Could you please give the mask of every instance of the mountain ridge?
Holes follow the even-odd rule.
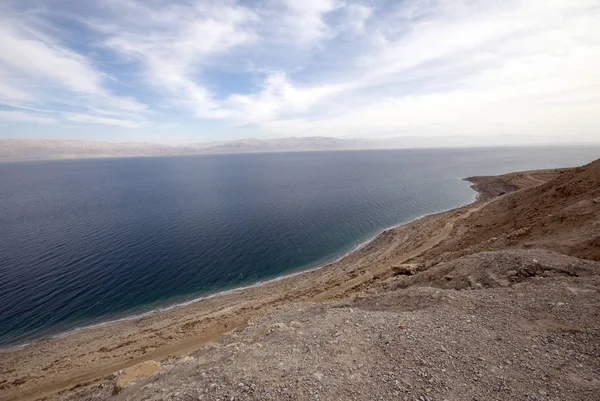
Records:
[[[338,138],[322,136],[302,137],[292,137],[268,139],[247,138],[229,141],[220,141],[193,143],[176,145],[168,145],[150,142],[121,142],[91,141],[67,139],[0,139],[0,161],[14,161],[94,158],[139,157],[191,155],[211,154],[254,153],[313,151],[362,150],[387,149],[468,147],[545,145],[558,144],[553,142],[541,143],[535,137],[506,135],[491,137],[447,136],[424,137],[410,136],[382,139]]]

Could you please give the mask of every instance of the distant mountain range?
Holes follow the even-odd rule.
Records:
[[[127,157],[241,153],[350,150],[370,149],[432,148],[451,147],[463,147],[517,145],[526,145],[541,144],[537,137],[521,136],[473,137],[465,136],[452,136],[424,137],[406,136],[397,138],[372,140],[366,139],[344,139],[328,137],[294,137],[275,139],[244,139],[231,141],[196,143],[172,146],[153,143],[122,143],[53,139],[0,139],[0,161],[88,158]]]

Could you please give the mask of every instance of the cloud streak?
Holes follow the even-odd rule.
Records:
[[[188,0],[175,1],[105,0],[61,11],[66,1],[48,0],[33,14],[31,7],[6,7],[0,33],[0,103],[22,123],[72,122],[152,133],[153,127],[175,124],[187,133],[176,135],[191,142],[253,136],[325,135],[342,136],[368,136],[469,134],[473,135],[520,134],[547,136],[571,135],[583,140],[594,139],[600,118],[594,111],[600,106],[600,32],[595,28],[600,15],[599,0],[511,0],[503,2],[447,0],[391,2],[383,1],[261,1],[250,3],[227,0],[220,2]]]
[[[132,98],[112,95],[104,86],[104,82],[109,78],[108,74],[94,67],[93,62],[42,30],[45,25],[25,14],[8,12],[0,24],[0,89],[0,104],[10,109],[17,109],[21,111],[5,111],[4,116],[15,116],[12,121],[47,123],[59,119],[62,109],[67,108],[89,109],[93,107],[102,107],[108,110],[130,111],[129,117],[141,119],[140,113],[145,112],[146,106]],[[47,110],[42,111],[39,106]]]
[[[53,119],[44,117],[35,116],[25,112],[17,111],[12,111],[0,110],[0,121],[19,122],[29,122],[46,124],[56,122]]]

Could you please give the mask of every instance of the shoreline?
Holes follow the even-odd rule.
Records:
[[[419,258],[446,238],[453,229],[453,222],[457,222],[489,203],[476,200],[468,204],[429,214],[386,228],[354,249],[330,262],[309,270],[304,270],[246,286],[187,301],[159,312],[151,312],[141,316],[130,317],[68,331],[59,337],[47,338],[16,348],[5,349],[0,352],[0,372],[6,373],[5,385],[0,385],[0,400],[33,400],[73,391],[105,380],[115,372],[149,361],[172,361],[196,351],[207,344],[218,341],[223,335],[243,329],[265,314],[291,304],[308,305],[340,299],[368,287],[370,281],[395,269],[396,264],[412,263]],[[485,185],[478,191],[486,191]]]
[[[386,227],[367,239],[353,246],[347,252],[343,252],[340,256],[333,256],[331,260],[315,264],[310,267],[293,269],[288,273],[270,278],[264,279],[254,283],[195,297],[184,301],[162,306],[140,313],[132,312],[132,314],[95,323],[87,324],[30,340],[24,343],[0,346],[0,353],[18,351],[43,341],[64,338],[70,335],[91,329],[111,326],[118,323],[138,320],[150,316],[155,316],[176,309],[192,305],[207,300],[259,287],[305,274],[317,271],[337,263],[372,243],[388,231],[416,222],[424,218],[462,208],[469,207],[481,201],[480,196],[480,191],[470,179],[475,177],[456,179],[461,182],[469,182],[474,193],[473,199],[469,203],[434,212],[423,214],[418,217]]]
[[[147,386],[124,390],[151,392],[193,361],[198,361],[207,375],[198,378],[203,393],[217,380],[209,373],[223,368],[225,389],[230,389],[230,373],[248,380],[247,373],[235,371],[247,357],[251,372],[256,368],[256,353],[264,353],[266,363],[283,355],[275,353],[283,339],[311,343],[318,352],[305,353],[307,366],[320,366],[322,347],[331,347],[332,356],[343,350],[351,359],[357,352],[346,353],[347,346],[338,342],[349,331],[367,327],[356,341],[370,346],[365,349],[368,367],[379,367],[381,358],[373,358],[371,351],[379,352],[381,345],[372,333],[381,333],[390,319],[377,323],[370,317],[385,313],[407,325],[407,334],[420,333],[416,336],[400,337],[405,341],[420,341],[430,330],[418,331],[416,325],[432,313],[445,317],[448,309],[483,293],[479,291],[451,292],[460,289],[479,289],[488,286],[507,292],[500,306],[514,300],[514,293],[500,288],[511,284],[502,277],[508,275],[518,282],[532,278],[530,273],[513,277],[506,260],[514,250],[543,252],[534,261],[542,260],[547,249],[578,258],[600,260],[600,255],[583,242],[570,243],[570,237],[557,244],[542,230],[530,239],[521,226],[514,227],[514,221],[544,227],[548,215],[565,210],[584,225],[572,232],[581,233],[590,227],[590,216],[576,214],[583,207],[593,207],[600,202],[598,190],[588,192],[593,199],[583,205],[574,194],[563,194],[559,201],[548,202],[547,191],[559,193],[566,183],[597,182],[600,163],[583,168],[527,171],[492,177],[469,177],[460,181],[470,182],[475,200],[467,205],[422,216],[386,229],[330,263],[195,299],[144,315],[69,332],[61,337],[46,339],[0,354],[0,401],[48,399],[106,399],[120,389],[119,376],[151,364],[160,369]],[[456,313],[456,328],[467,346],[473,345],[463,319],[482,303],[477,302]],[[472,260],[496,261],[500,270],[488,277],[472,265]],[[392,322],[384,337],[398,342],[398,324]],[[448,338],[446,328],[440,329],[438,316],[430,322],[441,335],[433,344]],[[526,208],[530,218],[524,222],[514,218],[522,211],[511,206],[516,202]],[[328,330],[321,327],[339,314],[342,319]],[[411,323],[406,315],[422,309],[427,310]],[[556,232],[573,228],[560,225],[562,221],[552,220]],[[531,255],[524,258],[523,272],[531,267]],[[173,384],[167,384],[167,392],[186,390]],[[455,350],[453,343],[447,342],[442,354]],[[365,317],[359,324],[348,326],[348,320]],[[273,377],[259,368],[257,377]],[[441,302],[447,309],[427,309]],[[309,368],[307,379],[313,384],[315,377]],[[472,383],[470,370],[462,382]],[[432,344],[425,344],[418,351],[431,350]],[[502,329],[506,327],[504,319],[496,319]],[[213,354],[222,358],[207,364]],[[469,328],[479,321],[470,317]],[[396,367],[398,361],[393,358],[388,361]],[[533,275],[546,277],[545,270]],[[572,212],[571,203],[580,208]],[[505,334],[514,334],[512,326]],[[303,332],[314,326],[314,337],[312,331]],[[482,312],[481,318],[492,316]],[[537,298],[533,304],[538,312]],[[527,325],[525,333],[532,333]]]

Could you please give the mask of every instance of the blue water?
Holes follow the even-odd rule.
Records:
[[[518,170],[581,165],[600,156],[599,147],[505,149],[361,151],[79,160],[9,163],[0,164],[0,346],[22,343],[77,327],[120,317],[277,276],[328,262],[388,227],[431,213],[470,203],[476,195],[461,178],[472,175],[495,174]]]

